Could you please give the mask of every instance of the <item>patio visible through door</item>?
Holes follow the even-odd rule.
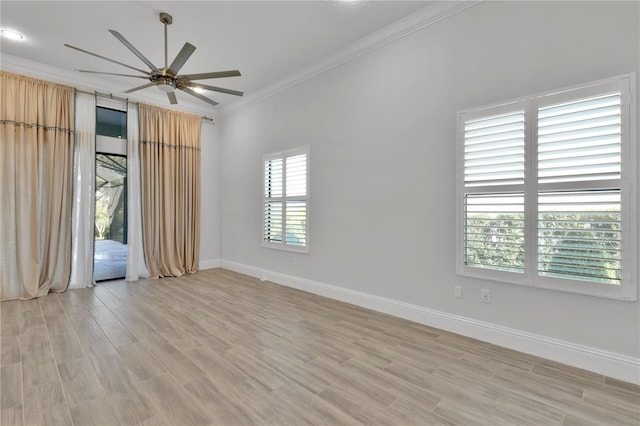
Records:
[[[96,153],[96,168],[95,223],[94,236],[95,240],[94,261],[94,281],[99,281],[124,278],[125,274],[127,255],[127,173],[126,156],[101,153]]]

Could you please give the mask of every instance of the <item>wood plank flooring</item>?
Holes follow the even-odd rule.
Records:
[[[388,425],[640,425],[640,387],[425,326],[217,268],[186,277],[129,283],[118,281],[32,300],[1,302],[0,389],[0,425],[20,425],[350,425],[361,424]]]

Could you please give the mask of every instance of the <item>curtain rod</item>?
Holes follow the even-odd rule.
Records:
[[[95,91],[91,92],[75,88],[74,87],[75,91],[83,93],[101,97],[119,100],[127,102],[129,102],[128,98],[117,97],[110,93],[108,94],[102,93]]]
[[[124,101],[128,103],[129,102],[128,98],[117,97],[110,93],[109,94],[97,92],[98,91],[90,92],[82,90],[76,88],[75,90],[84,93],[91,94],[97,96],[113,99]],[[201,120],[215,124],[215,120],[213,118],[206,116],[200,116]],[[138,103],[136,102],[131,102],[134,103]]]
[[[97,96],[113,99],[120,100],[124,101],[128,103],[128,98],[123,98],[115,96],[112,93],[106,94],[95,91],[94,93],[96,97]]]

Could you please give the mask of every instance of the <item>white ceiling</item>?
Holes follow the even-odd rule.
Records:
[[[203,83],[243,91],[248,95],[275,84],[319,62],[352,43],[430,5],[434,1],[390,1],[366,0],[347,3],[340,1],[183,1],[161,2],[134,1],[16,1],[1,0],[0,5],[0,27],[20,31],[27,39],[20,42],[1,39],[0,49],[4,57],[8,55],[63,70],[70,80],[84,82],[94,88],[112,88],[117,93],[144,84],[145,80],[122,77],[99,77],[76,73],[74,69],[83,69],[132,74],[137,72],[62,46],[66,43],[145,70],[145,65],[108,32],[110,28],[119,32],[152,62],[159,67],[164,66],[163,25],[157,16],[161,11],[173,15],[173,24],[168,27],[169,63],[187,41],[198,48],[179,73],[185,74],[239,69],[243,76],[201,81]],[[130,94],[130,98],[157,99],[159,103],[168,104],[165,96],[156,88],[152,87]],[[209,105],[178,92],[178,102],[184,107],[193,104],[211,110]],[[237,99],[230,95],[207,92],[207,96],[224,106]]]

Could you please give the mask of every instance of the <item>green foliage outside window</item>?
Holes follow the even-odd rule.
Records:
[[[466,225],[466,265],[516,272],[522,272],[524,268],[524,232],[523,228],[524,214],[520,213],[488,214],[482,213],[467,214]]]
[[[541,275],[564,278],[578,278],[588,281],[610,284],[620,284],[621,255],[620,238],[620,212],[578,212],[570,213],[540,212],[538,224],[538,268]],[[497,214],[475,213],[466,216],[465,260],[467,265],[516,272],[524,272],[524,213],[507,213]]]

